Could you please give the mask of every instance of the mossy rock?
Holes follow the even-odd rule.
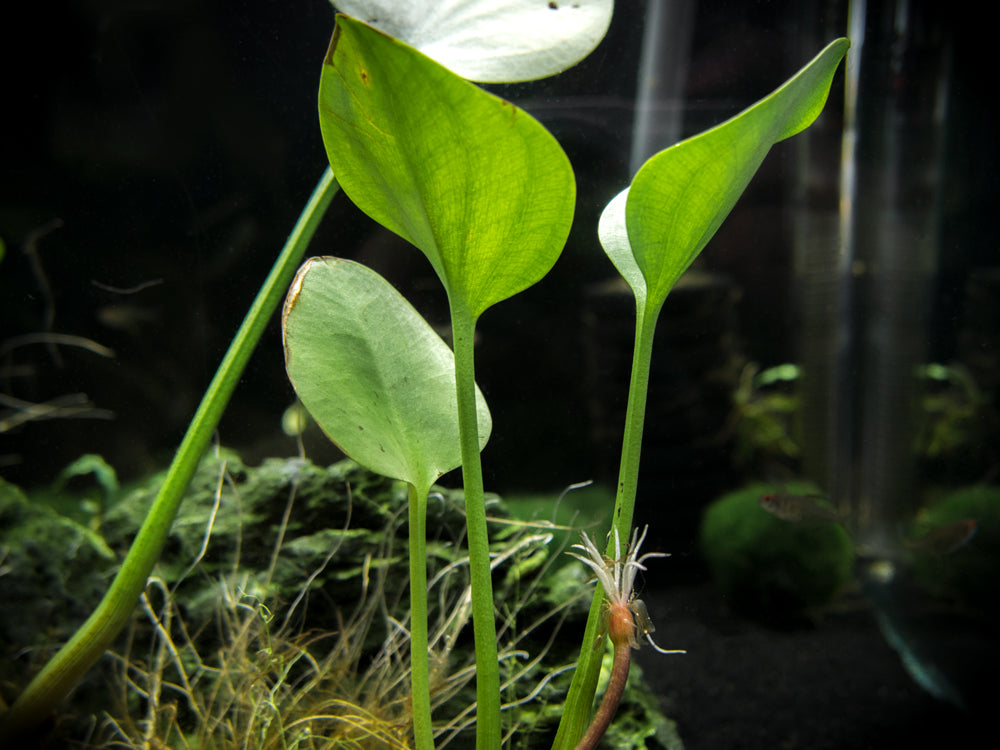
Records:
[[[996,583],[1000,576],[1000,486],[974,486],[953,491],[919,513],[907,534],[908,560],[918,581],[932,595],[953,601],[990,613],[1000,611],[1000,603],[996,591]],[[919,539],[941,527],[965,519],[976,519],[976,534],[959,548],[944,553],[927,550],[920,545]]]
[[[407,492],[404,484],[380,477],[347,460],[324,468],[302,459],[267,459],[258,467],[245,466],[237,455],[224,450],[203,459],[185,495],[147,592],[157,612],[169,611],[189,671],[224,661],[234,681],[242,668],[255,674],[272,643],[298,645],[314,642],[317,661],[342,629],[357,635],[359,667],[376,657],[387,636],[387,622],[407,622]],[[494,592],[508,648],[539,659],[522,676],[523,660],[507,657],[500,666],[505,680],[517,676],[525,692],[539,684],[540,692],[517,714],[525,747],[550,746],[572,672],[550,674],[575,658],[592,591],[585,568],[559,553],[550,528],[524,528],[495,496],[488,497],[492,551],[504,560],[494,569]],[[162,473],[116,493],[102,514],[89,516],[93,529],[56,513],[52,507],[77,507],[73,497],[27,497],[16,487],[0,482],[0,540],[7,547],[10,572],[0,578],[2,600],[49,617],[54,609],[67,615],[55,641],[64,640],[98,602],[163,481]],[[428,503],[428,580],[439,579],[430,602],[430,621],[438,626],[458,610],[467,575],[460,561],[467,555],[462,491],[441,489]],[[669,724],[643,696],[643,683],[633,674],[621,713],[635,715],[634,723],[620,722],[631,746],[640,747],[655,729],[668,734]],[[129,632],[111,650],[133,660],[134,670],[154,663],[157,632],[140,606]],[[109,668],[89,677],[86,706],[77,697],[68,714],[79,717],[109,709],[108,682],[113,679]],[[471,624],[464,625],[447,657],[450,672],[467,674],[472,658]],[[294,605],[295,616],[277,641],[255,634],[241,659],[225,651],[238,632],[258,633],[254,618],[266,620],[259,633],[276,632]],[[471,682],[439,709],[442,716],[458,716],[475,698]],[[53,636],[37,622],[3,634],[8,644],[31,645],[30,635]],[[367,678],[345,673],[323,683],[351,685]],[[129,708],[112,712],[118,717],[145,710],[129,696]],[[24,684],[24,674],[5,675],[12,684]],[[555,636],[553,629],[559,625],[572,635]],[[164,607],[164,592],[170,591],[171,607]],[[173,679],[169,664],[164,679]]]
[[[700,547],[717,588],[733,609],[762,620],[780,621],[828,603],[852,579],[853,548],[847,533],[840,524],[828,521],[794,523],[782,520],[761,508],[758,500],[762,494],[779,491],[774,486],[758,484],[721,496],[706,509],[700,532]],[[786,492],[815,492],[806,485],[793,484],[781,489]]]
[[[0,627],[0,688],[6,701],[13,697],[8,688],[23,682],[25,676],[41,666],[89,614],[107,586],[116,560],[112,551],[94,530],[28,498],[20,488],[0,479]],[[89,684],[80,694],[87,695]]]
[[[115,555],[100,536],[88,527],[56,512],[47,506],[32,502],[18,487],[0,479],[0,551],[3,555],[4,574],[0,576],[0,601],[7,613],[18,612],[18,616],[0,619],[0,642],[26,644],[43,634],[49,639],[58,640],[81,616],[85,616],[108,583],[107,569],[115,563]]]
[[[300,458],[269,458],[256,467],[246,466],[235,453],[225,451],[203,458],[188,488],[154,572],[171,588],[187,622],[202,623],[212,618],[220,595],[220,583],[238,577],[241,592],[279,607],[296,601],[308,581],[308,622],[316,626],[328,626],[355,606],[372,576],[391,568],[403,611],[408,607],[407,570],[407,493],[406,484],[377,475],[349,460],[322,467]],[[450,495],[428,503],[428,576],[454,561],[454,543],[465,530],[460,501]],[[107,512],[101,529],[110,547],[125,551],[153,500],[163,478],[157,475],[133,490]],[[405,571],[400,580],[395,569]],[[280,540],[280,553],[273,553]]]

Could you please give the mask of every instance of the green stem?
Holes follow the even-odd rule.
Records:
[[[621,539],[628,542],[632,522],[637,488],[643,429],[653,341],[659,306],[641,306],[637,304],[634,350],[613,523],[618,530]],[[601,666],[600,652],[589,646],[597,640],[604,594],[598,586],[589,613],[579,660],[567,697],[553,749],[566,750],[575,746],[588,724]],[[614,556],[613,542],[609,539],[607,555]]]
[[[48,716],[104,652],[128,621],[164,544],[182,498],[246,364],[271,317],[281,302],[311,239],[330,202],[339,188],[331,170],[327,168],[306,205],[224,357],[176,453],[167,475],[119,571],[103,599],[88,619],[36,676],[6,714],[0,718],[0,744],[35,727]]]
[[[433,750],[433,733],[431,715],[429,673],[427,582],[426,569],[426,510],[429,487],[419,489],[409,484],[409,542],[411,693],[415,746],[416,750]]]
[[[475,331],[475,318],[452,303],[451,312],[454,346],[459,425],[470,566],[471,597],[476,665],[477,710],[476,743],[477,750],[497,750],[500,746],[501,731],[500,712],[500,685],[487,527],[476,406],[473,339]]]
[[[645,413],[654,336],[659,307],[648,310],[637,305],[636,333],[619,475],[613,524],[625,544],[630,536],[637,491]],[[613,541],[609,539],[607,550],[608,554],[614,553]]]

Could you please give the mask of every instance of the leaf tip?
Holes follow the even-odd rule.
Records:
[[[342,15],[338,14],[331,38],[324,60],[323,64],[331,66],[334,64],[333,61],[334,56],[339,40],[341,32],[341,26],[340,22]]]

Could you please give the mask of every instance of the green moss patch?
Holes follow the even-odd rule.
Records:
[[[781,520],[760,507],[759,499],[762,494],[778,491],[774,486],[758,484],[724,495],[706,508],[700,532],[700,547],[718,590],[731,607],[748,615],[767,620],[781,620],[810,608],[826,604],[852,579],[853,548],[847,533],[840,524],[832,522],[795,523]],[[782,489],[787,492],[810,492],[809,487],[793,485]]]

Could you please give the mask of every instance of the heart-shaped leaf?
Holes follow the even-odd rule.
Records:
[[[850,43],[845,38],[833,42],[797,74],[771,94],[724,123],[654,155],[640,169],[629,188],[610,202],[601,218],[599,234],[608,255],[642,301],[657,309],[682,273],[707,244],[746,187],[773,144],[803,130],[819,115],[826,101],[833,76]],[[633,278],[637,269],[644,279],[643,289],[637,289]]]
[[[323,68],[320,89],[320,123],[330,163],[344,191],[366,214],[423,250],[445,286],[453,308],[476,318],[487,308],[541,280],[558,258],[570,230],[575,202],[575,184],[569,161],[553,137],[523,110],[476,87],[419,52],[355,20],[340,16]]]
[[[330,257],[312,258],[301,267],[286,298],[282,319],[286,367],[291,381],[302,403],[328,436],[353,460],[380,474],[408,482],[418,488],[428,488],[438,477],[461,464],[457,419],[453,352],[403,297],[381,276],[359,263]],[[484,398],[476,389],[480,448],[486,445],[492,422]]]

